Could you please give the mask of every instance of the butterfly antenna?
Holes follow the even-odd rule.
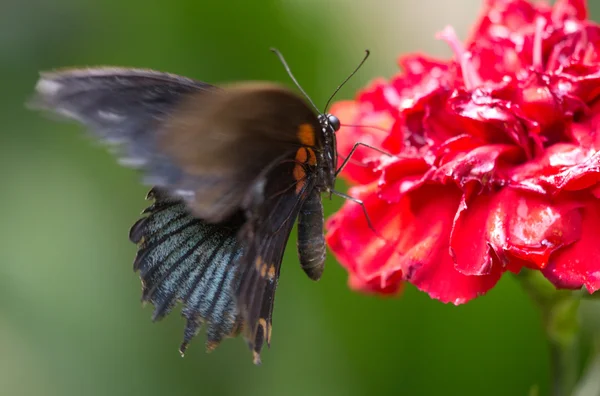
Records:
[[[305,97],[320,115],[322,113],[315,104],[310,97],[304,90],[298,82],[294,76],[289,66],[280,51],[274,48],[270,48],[271,51],[276,54],[280,61],[283,65],[287,73],[292,80]]]
[[[348,124],[343,123],[339,124],[343,127],[358,128],[369,128],[378,130],[384,132],[388,133],[391,131],[388,129],[377,126],[371,125],[351,124]]]
[[[323,111],[326,112],[329,105],[334,97],[338,92],[356,73],[362,66],[368,58],[370,54],[370,52],[368,49],[364,51],[366,53],[363,59],[362,60],[350,75],[337,87],[327,102]]]

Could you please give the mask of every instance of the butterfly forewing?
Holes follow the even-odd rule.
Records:
[[[296,152],[302,145],[299,126],[304,125],[312,130],[318,121],[312,110],[294,94],[276,85],[261,83],[238,83],[227,87],[213,95],[194,95],[187,100],[174,112],[159,139],[161,147],[170,157],[176,158],[176,163],[184,172],[197,180],[193,191],[188,191],[189,195],[195,197],[187,202],[198,217],[211,221],[220,221],[243,205],[243,200],[259,175],[279,157],[286,152]]]
[[[209,93],[218,89],[211,85],[183,77],[141,69],[106,68],[68,69],[60,71],[42,73],[36,87],[36,93],[29,103],[32,107],[48,110],[67,118],[82,122],[97,137],[106,142],[121,146],[118,156],[124,164],[144,169],[155,178],[176,178],[180,172],[174,167],[170,167],[176,174],[163,174],[161,168],[168,164],[169,160],[156,148],[156,133],[162,124],[184,97],[193,93]]]

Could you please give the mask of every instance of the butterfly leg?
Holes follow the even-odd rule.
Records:
[[[346,162],[362,167],[366,167],[369,165],[357,160],[352,159],[348,159],[348,161]],[[341,160],[346,160],[348,157],[341,155],[338,151],[337,156],[337,157],[343,159]]]
[[[348,155],[336,171],[335,176],[337,177],[341,171],[342,171],[349,161],[351,157],[359,146],[363,146],[369,148],[389,157],[393,157],[395,156],[383,150],[378,148],[361,142],[356,142],[353,146]]]
[[[361,206],[362,210],[367,222],[369,229],[374,232],[375,235],[380,238],[386,240],[374,227],[372,223],[369,215],[363,201],[354,197],[348,195],[334,190],[330,190],[331,193],[345,199],[356,203]]]

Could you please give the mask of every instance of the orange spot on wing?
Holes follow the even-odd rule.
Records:
[[[305,148],[308,153],[308,163],[313,166],[317,164],[317,159],[315,154],[313,150],[309,148]]]
[[[258,256],[255,261],[255,267],[257,271],[260,271],[263,264],[261,256]]]
[[[303,147],[299,149],[298,150],[295,157],[296,161],[300,162],[301,163],[306,163],[306,162],[308,158],[308,154],[307,150]]]
[[[275,278],[275,266],[273,265],[271,265],[268,270],[268,272],[267,274],[269,279],[272,280]]]
[[[303,145],[310,146],[315,146],[315,131],[311,124],[306,123],[299,126],[297,134],[300,141]]]
[[[266,335],[267,331],[266,333],[267,324],[266,320],[264,318],[260,318],[258,322],[258,326],[263,328],[263,334]]]
[[[296,186],[296,193],[298,194],[303,188],[306,182],[305,179],[306,177],[306,173],[302,164],[296,164],[293,171],[293,175],[295,180],[297,181]]]
[[[271,334],[272,327],[270,322],[267,322],[264,318],[260,318],[258,322],[258,327],[261,327],[263,332],[263,336],[266,340],[268,344],[270,344]]]
[[[296,187],[296,194],[299,194],[302,190],[303,189],[306,182],[305,180],[301,180],[297,182]]]
[[[298,150],[295,157],[296,161],[297,161],[304,164],[308,164],[312,166],[316,165],[317,163],[316,155],[312,149],[307,147],[303,147],[299,149]]]
[[[265,278],[267,271],[267,264],[265,263],[263,263],[261,268],[260,270],[260,274],[262,278]]]
[[[306,173],[303,166],[300,164],[296,164],[293,171],[293,175],[295,180],[298,181],[305,179],[306,175]]]

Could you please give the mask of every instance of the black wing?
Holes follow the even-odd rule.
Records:
[[[293,226],[301,206],[315,186],[315,175],[293,160],[283,160],[264,172],[264,176],[257,181],[246,202],[248,219],[240,231],[239,240],[244,246],[244,252],[240,260],[240,269],[241,283],[237,294],[239,308],[245,319],[245,336],[254,355],[254,364],[260,364],[260,353],[265,340],[270,347],[274,299],[284,251]]]
[[[180,351],[183,354],[189,342],[199,331],[204,322],[207,326],[207,349],[212,350],[224,337],[233,337],[239,333],[242,321],[235,302],[235,292],[240,284],[237,275],[237,261],[242,253],[236,237],[243,220],[241,215],[219,225],[207,223],[192,216],[182,200],[174,199],[157,189],[152,189],[148,195],[148,199],[154,199],[154,203],[143,212],[148,215],[140,220],[130,230],[130,240],[139,245],[133,269],[139,272],[143,288],[142,301],[150,301],[155,307],[152,320],[158,320],[167,315],[178,301],[183,303],[182,315],[187,319],[187,323]]]
[[[260,83],[244,83],[221,89],[205,83],[174,75],[147,70],[112,68],[75,69],[41,74],[31,105],[78,121],[87,126],[96,137],[116,146],[121,163],[143,170],[145,184],[162,187],[171,194],[183,198],[197,217],[216,223],[226,219],[239,209],[241,200],[256,176],[282,153],[300,147],[298,125],[310,125],[316,140],[320,126],[314,113],[297,95],[286,89],[275,85]]]
[[[31,107],[51,111],[65,118],[75,120],[87,126],[94,136],[118,148],[117,154],[121,164],[132,167],[146,170],[149,184],[161,184],[159,180],[172,179],[181,179],[182,173],[168,156],[161,152],[157,146],[157,132],[185,97],[195,93],[207,93],[217,90],[214,86],[180,76],[141,69],[107,68],[67,69],[60,71],[42,73],[36,87],[36,93],[29,103]]]

